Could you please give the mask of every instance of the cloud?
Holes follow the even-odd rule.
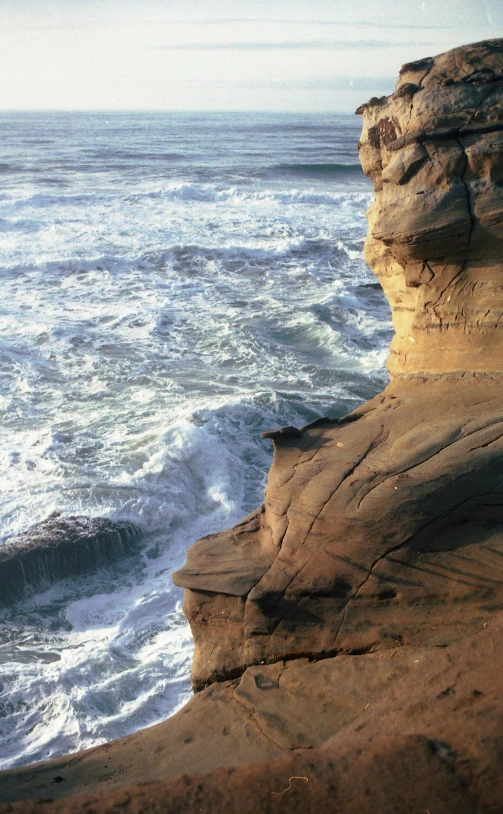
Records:
[[[323,50],[346,50],[366,48],[378,48],[382,49],[395,47],[428,46],[435,45],[431,42],[409,42],[366,40],[350,40],[344,41],[324,39],[316,40],[282,41],[275,42],[259,41],[202,42],[178,44],[168,44],[150,47],[156,50],[187,51],[254,50],[298,50],[302,49]]]
[[[290,80],[255,80],[239,83],[240,86],[256,89],[277,89],[323,91],[360,91],[387,94],[392,94],[397,81],[395,76],[372,77],[324,76]]]
[[[392,29],[429,30],[444,30],[461,27],[454,25],[416,25],[418,24],[380,22],[371,20],[367,21],[357,20],[350,21],[346,20],[320,19],[278,18],[267,18],[237,17],[221,18],[216,17],[212,18],[189,18],[172,20],[173,23],[188,24],[218,25],[231,24],[271,24],[313,26],[337,26]]]
[[[325,26],[329,25],[342,26],[353,28],[379,28],[402,29],[428,31],[443,31],[454,28],[460,28],[464,26],[454,25],[418,25],[407,23],[382,23],[371,19],[367,21],[359,20],[320,20],[308,19],[302,20],[297,17],[289,18],[266,17],[188,17],[186,19],[172,20],[173,23],[211,25],[236,25],[242,23],[248,24],[281,25],[297,25],[308,26],[320,25]]]
[[[217,89],[278,90],[340,91],[357,92],[365,92],[371,95],[392,93],[396,84],[396,76],[386,76],[378,77],[366,76],[362,77],[336,76],[323,76],[303,79],[267,80],[263,79],[213,80],[204,78],[196,79],[185,79],[174,77],[159,79],[143,79],[135,80],[138,85],[165,87],[174,87]],[[116,79],[115,84],[129,85],[130,79]]]

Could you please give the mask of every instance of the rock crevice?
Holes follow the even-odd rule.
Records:
[[[498,559],[503,553],[503,412],[501,399],[503,370],[503,41],[495,39],[404,66],[394,93],[359,108],[364,123],[359,147],[363,168],[375,184],[376,198],[368,212],[369,232],[364,253],[389,298],[396,332],[388,360],[391,382],[384,392],[342,421],[321,420],[299,430],[291,427],[268,433],[275,450],[263,508],[254,517],[253,531],[246,524],[197,544],[189,553],[188,565],[175,575],[175,582],[187,588],[185,608],[197,641],[192,680],[196,690],[262,663],[268,664],[306,654],[312,658],[384,649],[397,645],[448,645],[484,615],[488,602],[503,602],[503,573]],[[459,579],[461,561],[470,563],[471,573]],[[234,620],[223,631],[218,616]]]

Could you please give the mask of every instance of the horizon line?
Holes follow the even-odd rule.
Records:
[[[180,108],[0,108],[0,115],[4,113],[101,113],[105,114],[140,113],[185,113],[190,114],[195,113],[228,114],[237,113],[290,114],[311,114],[326,113],[334,115],[359,115],[348,111],[337,111],[332,108],[325,108],[305,110],[301,109],[244,108],[221,109],[197,108],[192,109]]]

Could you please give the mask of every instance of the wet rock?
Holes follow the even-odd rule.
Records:
[[[35,525],[22,534],[9,538],[0,545],[0,606],[6,606],[60,579],[92,572],[136,550],[141,534],[140,528],[128,521],[113,521],[106,518],[94,518],[82,516],[65,516],[56,511],[45,520]]]

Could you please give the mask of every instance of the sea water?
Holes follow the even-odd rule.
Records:
[[[0,612],[0,768],[29,763],[98,744],[163,720],[188,698],[192,641],[181,609],[182,593],[169,579],[195,538],[229,527],[262,502],[272,445],[259,434],[286,424],[300,426],[320,416],[341,416],[380,390],[385,382],[384,361],[390,337],[390,314],[380,288],[362,259],[371,186],[358,165],[359,120],[354,116],[255,113],[1,113],[0,122],[0,543],[55,511],[133,520],[145,534],[139,554],[90,576],[62,581]]]

